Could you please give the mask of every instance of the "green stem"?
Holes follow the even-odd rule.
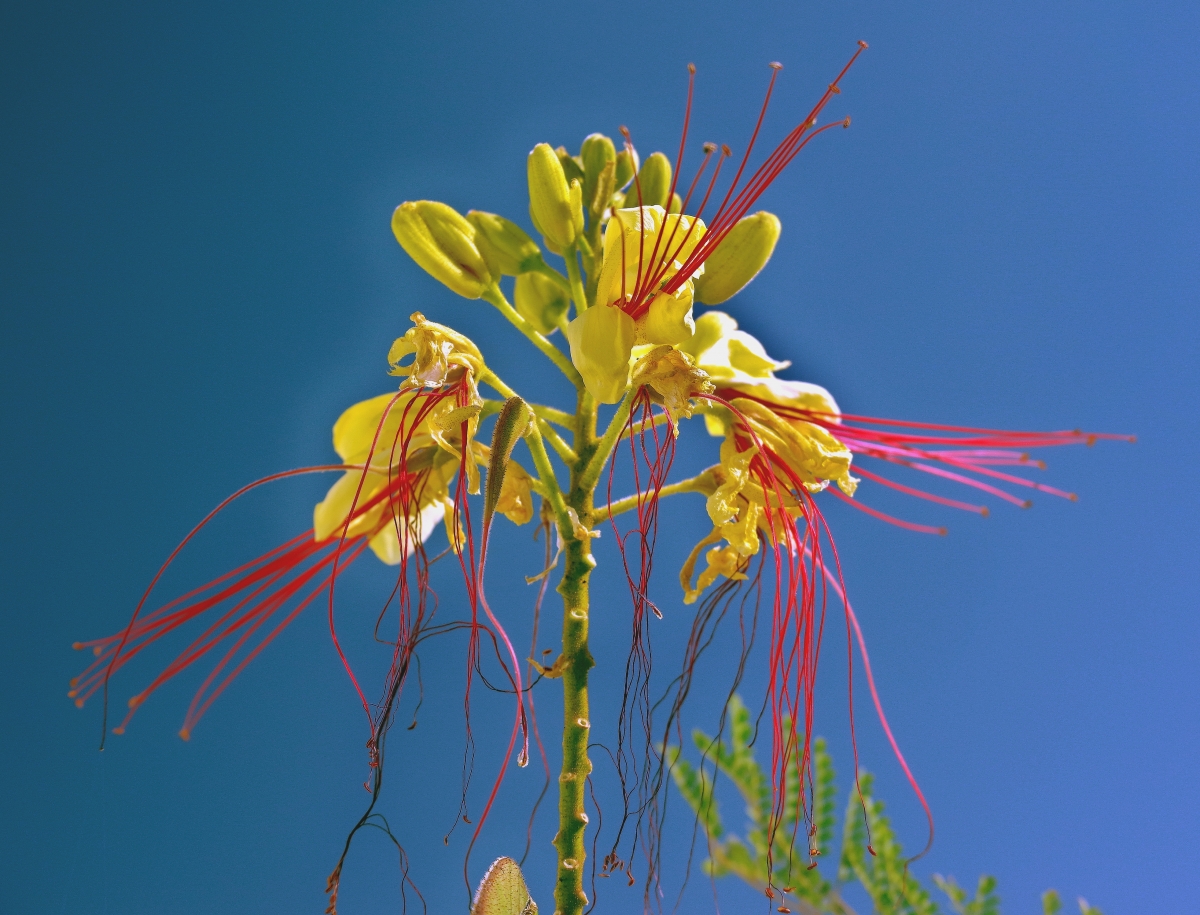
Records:
[[[658,493],[659,498],[677,494],[698,492],[705,493],[711,493],[711,487],[712,479],[711,474],[701,474],[694,477],[661,487]],[[615,501],[606,506],[601,506],[595,509],[595,519],[599,522],[637,507],[639,500],[644,500],[647,496],[640,494],[635,494]]]
[[[584,388],[583,380],[568,357],[536,329],[510,305],[498,285],[494,285],[483,292],[483,298],[494,306],[561,370],[577,389]]]
[[[544,261],[540,261],[533,272],[537,272],[550,279],[564,292],[570,293],[570,285],[568,279],[555,269]]]
[[[574,432],[576,425],[576,415],[553,408],[537,404],[530,404],[531,407],[538,416],[546,420],[570,431]]]
[[[578,264],[576,247],[572,246],[566,253],[565,259],[572,297],[576,306],[576,313],[580,314],[587,309],[588,305]]]
[[[590,726],[588,674],[594,662],[588,646],[589,623],[589,577],[596,563],[591,553],[591,538],[576,539],[571,528],[560,523],[560,530],[565,542],[566,561],[563,578],[558,588],[564,603],[563,641],[562,647],[564,702],[563,757],[559,781],[559,827],[554,842],[558,857],[555,891],[555,915],[581,915],[588,902],[584,889],[585,839],[587,820],[585,809],[586,782],[593,768],[588,757]],[[578,397],[575,449],[579,456],[571,471],[571,485],[567,501],[585,527],[590,528],[593,523],[594,482],[587,484],[586,470],[596,451],[595,427],[596,413],[592,398],[583,390]]]
[[[594,453],[581,475],[580,485],[586,487],[589,492],[593,491],[617,441],[623,433],[631,411],[634,391],[630,391],[620,403],[602,439],[597,443]]]

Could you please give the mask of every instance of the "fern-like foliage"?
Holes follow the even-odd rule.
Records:
[[[673,780],[707,838],[708,857],[702,866],[712,877],[735,876],[776,899],[779,912],[803,915],[857,915],[841,894],[842,887],[855,881],[863,887],[879,915],[1002,915],[995,876],[980,876],[973,895],[951,878],[934,875],[933,884],[945,897],[946,910],[908,869],[903,849],[884,811],[886,805],[873,795],[873,777],[864,771],[859,774],[859,790],[851,791],[843,821],[836,881],[829,881],[815,865],[818,857],[832,849],[837,825],[835,772],[824,739],[813,742],[813,782],[808,788],[807,821],[801,803],[803,793],[793,766],[789,768],[782,819],[772,820],[771,781],[756,760],[751,746],[755,730],[748,710],[736,695],[727,708],[726,737],[712,737],[697,729],[692,736],[701,759],[697,766],[685,758],[679,746],[664,747]],[[721,818],[714,788],[719,773],[731,780],[745,802],[746,828],[741,837],[728,832]],[[1042,895],[1043,915],[1059,915],[1063,905],[1055,889]],[[1081,915],[1103,915],[1082,898],[1078,900]]]

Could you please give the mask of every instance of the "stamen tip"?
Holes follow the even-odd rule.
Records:
[[[1021,506],[1023,509],[1027,509],[1033,506],[1033,500],[1025,500]]]
[[[948,536],[948,528],[943,526],[943,527],[938,528],[938,534],[941,536]]]
[[[862,40],[858,40],[858,45],[860,48],[865,50],[869,47],[868,43]]]
[[[74,703],[77,708],[83,708],[85,704],[83,698],[76,698]]]
[[[874,857],[876,856],[876,852],[871,844],[867,844],[867,851]]]
[[[98,657],[102,652],[102,647],[98,645],[93,647],[93,654]]]
[[[1068,493],[1068,499],[1073,502],[1078,502],[1078,495],[1075,493]]]
[[[126,732],[124,726],[118,726],[113,728],[112,733],[118,735],[122,735]]]
[[[982,506],[979,512],[981,516],[986,518],[990,516],[990,509],[986,506]]]
[[[1045,461],[1040,459],[1036,461],[1035,465],[1038,469],[1043,470],[1047,469],[1047,465]]]
[[[847,115],[842,124],[843,128],[848,128],[851,124],[851,117]]]
[[[781,71],[783,68],[783,64],[777,61],[773,61],[769,63],[769,67],[773,70],[777,71]]]
[[[1126,440],[1130,443],[1137,443],[1137,435],[1129,435]]]
[[[191,733],[189,729],[185,728],[179,731],[179,736],[182,740],[186,741],[190,741]]]
[[[842,94],[840,89],[835,82],[834,84],[829,84],[829,89],[832,93],[837,94]]]
[[[687,68],[689,75],[695,75],[696,71],[696,67],[694,63],[689,62]]]
[[[83,643],[77,641],[72,643],[72,648],[75,650],[80,650],[84,647]]]
[[[139,694],[132,697],[128,700],[128,707],[132,709],[137,708],[144,700],[144,696]]]

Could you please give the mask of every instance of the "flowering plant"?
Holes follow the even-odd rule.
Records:
[[[843,413],[832,394],[816,384],[780,377],[789,368],[723,310],[696,311],[732,300],[769,261],[782,228],[775,215],[751,208],[809,141],[849,119],[819,123],[863,43],[807,115],[757,166],[750,166],[778,69],[743,153],[707,143],[692,179],[682,181],[695,69],[676,160],[656,152],[642,161],[626,129],[620,147],[602,133],[587,136],[577,154],[539,143],[528,156],[529,214],[541,244],[505,217],[428,201],[403,202],[391,218],[395,238],[415,262],[457,294],[491,304],[558,369],[575,393],[575,412],[551,408],[498,376],[474,341],[418,312],[386,356],[399,389],[349,407],[332,428],[339,462],[277,474],[240,489],[200,523],[169,560],[226,504],[258,485],[298,473],[340,473],[314,512],[312,530],[149,612],[149,589],[126,628],[85,644],[97,657],[70,690],[78,704],[107,687],[115,671],[170,632],[204,617],[206,627],[130,704],[118,734],[152,691],[220,646],[224,651],[191,702],[180,733],[186,740],[217,696],[295,617],[318,598],[327,600],[331,636],[368,719],[371,804],[354,827],[328,884],[334,913],[343,863],[357,829],[371,822],[383,783],[386,738],[422,640],[453,629],[467,630],[466,709],[485,654],[493,654],[514,704],[511,737],[472,840],[483,829],[510,762],[527,765],[535,719],[532,681],[561,681],[564,712],[558,795],[554,912],[577,915],[588,906],[585,794],[591,773],[589,588],[601,526],[612,528],[630,590],[632,636],[614,758],[626,805],[617,841],[600,865],[602,876],[629,869],[620,836],[644,853],[647,901],[659,875],[660,798],[683,764],[668,739],[691,685],[695,662],[720,620],[733,611],[747,634],[740,648],[743,670],[757,629],[765,629],[770,761],[763,775],[764,892],[785,898],[772,857],[816,859],[821,849],[813,713],[817,667],[829,600],[842,609],[848,640],[859,649],[881,724],[922,805],[927,806],[885,721],[820,500],[835,498],[890,523],[933,534],[941,531],[885,515],[858,497],[863,481],[983,515],[987,507],[938,495],[862,466],[866,458],[1021,505],[1013,486],[1070,496],[1023,476],[1030,448],[1094,442],[1099,436],[1077,431],[1030,433],[894,421]],[[558,544],[537,582],[558,574],[563,610],[561,650],[551,664],[521,657],[485,593],[488,548],[497,514],[520,526],[536,520]],[[648,614],[663,615],[649,592],[660,499],[686,493],[703,495],[711,524],[679,571],[683,602],[697,605],[682,671],[669,690],[665,724],[650,700]],[[339,576],[368,550],[396,570],[389,670],[375,700],[368,699],[337,641],[334,594]],[[426,543],[440,527],[464,579],[469,615],[460,623],[435,622]],[[483,881],[473,907],[486,915],[536,910],[518,870],[501,858]],[[683,423],[697,416],[720,443],[718,462],[690,479],[669,478]],[[634,493],[613,493],[618,463],[634,474]],[[869,832],[868,788],[855,788]],[[562,273],[546,261],[546,252],[563,259]],[[707,802],[691,794],[700,817]]]

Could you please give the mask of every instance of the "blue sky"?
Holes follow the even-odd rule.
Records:
[[[761,200],[785,225],[772,265],[729,309],[801,378],[826,385],[850,413],[995,427],[1133,432],[1139,443],[1050,453],[1046,481],[1078,493],[1078,504],[1041,498],[1030,512],[995,504],[988,520],[879,496],[877,505],[951,530],[945,539],[899,531],[833,504],[828,512],[891,721],[937,816],[938,840],[919,873],[997,874],[1008,912],[1032,911],[1043,888],[1085,896],[1108,914],[1188,911],[1200,892],[1193,828],[1198,811],[1197,443],[1200,79],[1194,60],[1200,15],[1187,3],[826,3],[662,4],[228,4],[31,5],[3,13],[0,261],[4,579],[0,819],[6,824],[5,905],[26,913],[321,912],[324,880],[365,800],[365,724],[319,611],[303,615],[218,701],[188,744],[174,736],[202,670],[161,691],[100,755],[98,707],[77,711],[63,694],[82,664],[70,644],[120,627],[161,560],[199,517],[243,483],[278,470],[330,460],[329,426],[349,403],[390,389],[384,355],[415,309],[471,335],[527,397],[565,405],[565,393],[496,314],[439,286],[404,256],[387,227],[392,208],[407,198],[496,211],[527,224],[523,157],[537,141],[576,148],[586,134],[629,126],[642,154],[677,144],[689,61],[699,66],[693,137],[741,145],[755,116],[773,59],[785,64],[764,136],[781,137],[809,107],[862,38],[871,44],[829,112],[855,121],[806,150]],[[463,830],[441,842],[455,815],[461,756],[461,645],[445,639],[425,656],[426,698],[418,728],[393,741],[394,787],[383,799],[433,909],[462,905]],[[164,583],[183,590],[303,530],[324,484],[302,480],[259,493],[221,520]],[[657,585],[666,614],[653,633],[668,669],[688,620],[672,578],[704,515],[698,502],[665,508]],[[355,845],[342,898],[345,913],[394,911],[400,901],[394,848],[380,835]],[[597,719],[612,718],[628,632],[627,591],[614,577],[597,599]],[[911,849],[924,844],[923,819],[867,710],[861,710],[860,750]],[[343,627],[352,656],[369,672],[380,663],[368,631],[388,573],[364,563],[344,588]],[[509,526],[493,565],[494,599],[522,620],[539,548]],[[540,785],[532,768],[514,777],[470,868],[524,845],[526,806]],[[818,729],[830,738],[845,786],[849,772],[843,672],[835,643],[823,664]],[[498,760],[505,705],[481,697],[475,804]],[[530,870],[535,899],[549,912],[552,822],[539,818]],[[130,668],[113,686],[117,708],[169,660],[166,652]],[[687,723],[711,729],[724,671],[718,659]],[[691,425],[681,439],[680,471],[714,460],[715,444]],[[637,912],[641,893],[613,886],[602,910]],[[721,883],[724,911],[762,902]],[[462,596],[450,567],[434,582],[448,604]],[[701,877],[688,905],[712,905]]]

